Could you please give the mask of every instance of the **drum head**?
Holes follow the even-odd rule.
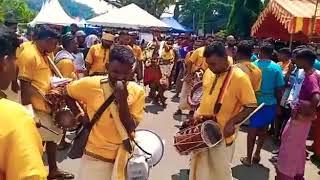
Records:
[[[216,145],[222,141],[222,134],[220,128],[220,126],[214,121],[210,120],[203,123],[201,129],[202,127],[202,138],[209,147],[212,147]]]
[[[201,99],[202,97],[203,91],[202,82],[200,82],[194,86],[192,92],[189,97],[188,100],[188,101],[191,106],[199,106],[200,104]]]
[[[162,139],[156,134],[151,131],[142,129],[140,129],[136,131],[135,136],[135,140],[140,147],[145,151],[151,154],[152,154],[152,162],[153,166],[155,166],[159,163],[163,156],[164,152],[164,145]]]

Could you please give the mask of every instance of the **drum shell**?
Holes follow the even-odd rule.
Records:
[[[195,126],[184,129],[178,132],[174,137],[174,145],[179,153],[182,155],[186,155],[192,152],[193,151],[197,151],[214,146],[222,141],[222,135],[220,130],[220,126],[215,122],[211,120],[202,123]],[[211,137],[211,140],[207,137],[211,134],[206,132],[206,128],[210,128],[209,127],[207,127],[211,125],[211,131],[214,131],[216,137]],[[217,141],[210,141],[214,138]]]

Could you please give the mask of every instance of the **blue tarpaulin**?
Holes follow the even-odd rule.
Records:
[[[187,28],[182,25],[176,20],[172,17],[163,17],[165,18],[161,18],[161,21],[165,23],[169,26],[171,27],[171,32],[192,32],[192,30]]]

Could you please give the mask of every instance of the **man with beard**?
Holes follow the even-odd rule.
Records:
[[[130,81],[130,76],[132,72],[135,59],[132,50],[126,46],[116,45],[110,50],[110,61],[108,67],[108,77],[104,76],[87,77],[69,84],[66,88],[67,95],[71,98],[85,103],[87,112],[90,119],[92,119],[94,115],[99,108],[109,96],[114,96],[115,98],[111,105],[107,107],[97,123],[93,127],[86,145],[85,152],[80,163],[79,180],[109,180],[113,179],[120,180],[125,180],[125,169],[130,154],[131,148],[129,137],[131,137],[139,123],[143,119],[145,99],[145,94],[143,88],[134,82]],[[85,118],[86,116],[81,117]]]
[[[109,63],[109,58],[110,48],[112,47],[114,40],[114,35],[113,35],[109,33],[103,32],[102,37],[102,43],[100,44],[93,45],[90,49],[86,57],[86,66],[88,73],[88,75],[92,76],[97,75],[105,75],[107,72],[107,67]]]
[[[194,123],[200,123],[208,119],[216,121],[220,126],[223,137],[223,141],[215,146],[194,154],[191,156],[190,180],[209,180],[213,178],[220,180],[232,180],[232,174],[230,164],[235,146],[234,145],[235,133],[236,125],[242,122],[257,106],[255,94],[248,76],[240,69],[230,65],[224,44],[221,42],[214,42],[205,48],[204,55],[209,69],[207,69],[203,77],[203,93],[200,105],[194,116]]]

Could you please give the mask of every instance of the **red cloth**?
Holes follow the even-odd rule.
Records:
[[[152,83],[159,84],[160,84],[160,80],[162,76],[161,71],[159,67],[160,66],[148,66],[150,67],[146,67],[144,71],[144,85],[148,85]]]

